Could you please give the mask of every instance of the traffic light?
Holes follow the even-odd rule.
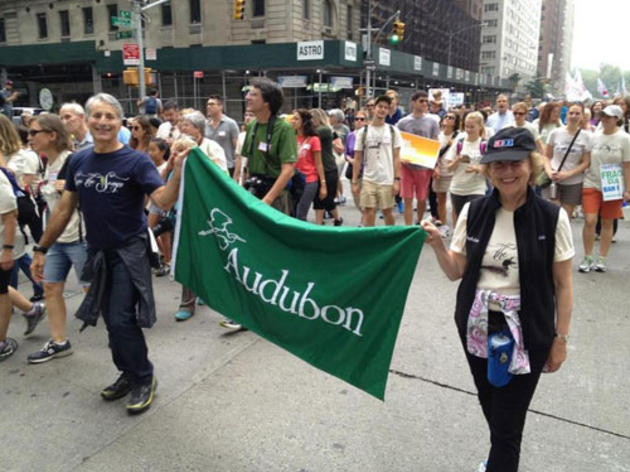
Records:
[[[243,20],[244,16],[245,4],[245,0],[234,0],[234,14],[233,18],[236,20]]]
[[[398,20],[399,21],[395,21],[393,25],[393,29],[394,35],[398,37],[398,41],[402,41],[404,39],[405,27],[405,23],[402,22]]]

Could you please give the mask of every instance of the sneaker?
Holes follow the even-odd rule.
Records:
[[[153,401],[157,387],[157,380],[154,375],[150,384],[138,385],[134,386],[131,391],[131,395],[129,401],[126,406],[127,412],[130,414],[139,414],[145,411],[149,408]]]
[[[336,203],[343,206],[344,205],[346,204],[347,200],[345,196],[343,195],[340,196],[340,197],[335,200],[337,200]]]
[[[18,348],[18,344],[16,340],[7,336],[3,341],[0,342],[0,362],[11,356]]]
[[[599,256],[595,265],[594,266],[594,270],[598,272],[605,272],[607,271],[606,258],[601,256]]]
[[[585,256],[581,262],[579,266],[579,271],[585,273],[587,273],[591,271],[593,263],[592,258],[591,256]]]
[[[46,309],[44,303],[34,303],[31,309],[27,312],[23,314],[27,324],[27,327],[23,335],[28,335],[32,333],[35,329],[37,325],[45,315]]]
[[[43,293],[39,293],[41,294],[35,294],[31,297],[28,299],[32,302],[36,302],[44,300],[44,296]]]
[[[60,344],[51,339],[39,350],[34,353],[27,356],[28,363],[33,364],[42,363],[57,358],[65,357],[70,355],[74,352],[68,339],[64,343]]]
[[[155,272],[156,277],[160,277],[168,275],[170,272],[170,265],[166,263],[161,263],[160,266]]]
[[[180,321],[185,321],[191,318],[194,314],[194,313],[190,311],[181,310],[177,312],[176,312],[174,316],[175,320],[179,322]]]
[[[239,323],[230,319],[226,318],[225,318],[219,322],[220,323],[218,324],[224,328],[234,330],[238,330],[242,329],[242,325]]]
[[[402,200],[397,203],[397,207],[399,214],[403,214],[404,212],[404,204]]]
[[[334,226],[341,226],[343,223],[343,219],[340,215],[339,219],[335,219],[334,222]]]
[[[100,393],[102,398],[107,401],[111,401],[116,400],[125,396],[131,392],[133,386],[130,379],[128,375],[123,372],[114,383],[104,388]]]
[[[476,470],[476,472],[486,472],[487,468],[487,460],[480,464]]]

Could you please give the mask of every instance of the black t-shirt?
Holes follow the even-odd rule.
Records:
[[[144,212],[145,195],[149,195],[164,183],[151,159],[145,154],[125,146],[119,150],[112,153],[98,154],[90,147],[76,153],[69,164],[65,188],[70,191],[77,192],[87,231],[86,238],[90,247],[105,249],[120,247],[133,236],[140,234],[146,230],[147,222]]]
[[[321,154],[324,170],[326,172],[332,171],[337,169],[335,159],[333,152],[332,143],[338,136],[329,126],[319,126],[316,131],[321,143]]]

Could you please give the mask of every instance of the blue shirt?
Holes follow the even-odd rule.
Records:
[[[514,126],[515,122],[514,117],[511,111],[507,110],[503,115],[497,112],[494,113],[489,116],[486,123],[486,126],[493,129],[495,133],[504,128],[510,126]]]
[[[126,145],[128,145],[131,137],[131,134],[130,130],[123,126],[120,129],[117,137],[118,141]]]
[[[163,181],[153,163],[147,155],[126,146],[112,153],[99,154],[91,147],[78,151],[69,163],[65,189],[78,193],[80,206],[85,220],[87,234],[86,237],[89,247],[99,249],[108,249],[122,247],[132,237],[146,231],[147,221],[144,212],[144,197],[163,185]]]

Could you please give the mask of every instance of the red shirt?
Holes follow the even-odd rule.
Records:
[[[295,167],[306,176],[305,182],[307,183],[317,182],[319,177],[315,163],[314,152],[321,151],[321,144],[318,136],[312,136],[309,137],[297,135],[298,153],[298,159]]]

